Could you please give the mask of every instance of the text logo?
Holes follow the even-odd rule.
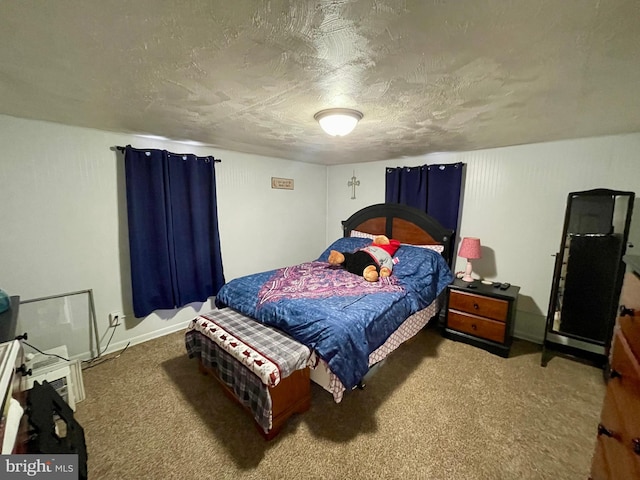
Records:
[[[78,480],[78,455],[73,454],[55,455],[49,455],[43,454],[39,455],[31,454],[26,455],[0,455],[0,478],[9,480],[28,479],[71,480]]]

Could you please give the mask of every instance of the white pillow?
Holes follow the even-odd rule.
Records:
[[[400,245],[407,245],[416,247],[429,249],[441,254],[444,250],[444,245],[420,245],[404,244]],[[373,239],[376,235],[371,234],[355,230],[350,231],[350,237],[364,238]]]
[[[401,244],[404,245],[408,245],[416,247],[421,248],[429,249],[441,254],[444,250],[444,246],[442,245],[421,245]]]
[[[355,230],[350,231],[350,237],[364,238],[373,239],[376,235],[371,234]]]

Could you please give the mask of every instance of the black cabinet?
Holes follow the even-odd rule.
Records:
[[[444,332],[444,337],[467,343],[504,357],[508,358],[513,338],[514,320],[518,295],[520,287],[511,285],[508,289],[504,290],[477,281],[470,284],[457,278],[447,289],[446,325]]]
[[[546,365],[553,351],[569,354],[589,360],[605,367],[613,330],[624,271],[622,258],[625,253],[635,193],[603,189],[569,193],[563,231],[559,252],[557,253],[546,325],[541,365]]]

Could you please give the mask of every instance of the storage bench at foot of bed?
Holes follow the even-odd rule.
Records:
[[[275,329],[264,325],[229,308],[210,311],[192,320],[185,334],[185,343],[189,357],[198,359],[199,370],[215,378],[228,396],[240,404],[253,418],[261,434],[268,440],[277,435],[289,417],[294,414],[303,412],[310,408],[310,377],[309,368],[311,352],[308,348]]]
[[[302,413],[308,410],[311,404],[310,379],[309,368],[293,371],[288,377],[282,379],[278,385],[268,388],[272,401],[272,428],[267,433],[255,419],[254,424],[262,436],[267,440],[271,440],[279,433],[289,417],[297,413]],[[216,370],[203,364],[202,360],[199,360],[199,370],[203,373],[212,376],[221,386],[226,395],[241,406],[249,415],[253,416],[252,411],[238,399],[235,393],[225,382],[221,380]]]

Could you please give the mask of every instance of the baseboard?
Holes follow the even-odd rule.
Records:
[[[106,351],[102,354],[104,355],[118,351],[124,348],[129,344],[129,347],[157,338],[182,330],[186,329],[191,320],[187,320],[173,325],[128,339],[110,345]]]
[[[124,349],[127,345],[132,346],[182,330],[186,329],[191,320],[187,320],[167,327],[114,343],[110,344],[106,351],[101,355],[106,355]],[[515,338],[521,339],[538,344],[543,344],[543,338],[533,335],[529,332],[516,330],[514,333]],[[74,356],[71,360],[88,358],[88,351],[87,353]]]
[[[542,345],[543,341],[543,338],[541,338],[536,335],[531,334],[530,332],[524,332],[514,331],[514,338],[521,339],[533,343],[537,344]]]
[[[154,339],[182,330],[186,330],[187,327],[191,320],[187,320],[170,326],[123,340],[115,343],[110,344],[108,348],[103,352],[101,356],[104,356],[121,350],[128,346],[130,347]],[[78,359],[83,360],[90,358],[89,352],[86,353],[72,356],[74,357],[69,360],[74,360]]]
[[[544,334],[546,322],[546,317],[538,314],[517,310],[516,315],[513,337],[541,345],[544,340]]]

